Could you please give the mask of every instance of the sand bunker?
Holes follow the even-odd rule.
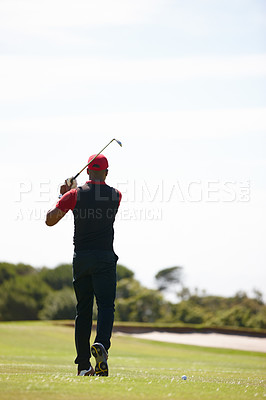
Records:
[[[240,335],[225,334],[215,333],[178,333],[158,332],[154,331],[152,332],[144,333],[140,333],[128,334],[136,338],[175,343],[210,347],[234,349],[250,351],[261,352],[266,353],[266,338],[262,338]],[[117,335],[122,333],[116,333]]]

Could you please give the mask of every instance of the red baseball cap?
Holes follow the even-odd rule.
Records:
[[[99,171],[107,169],[109,165],[108,166],[108,161],[106,157],[102,154],[97,155],[95,158],[96,154],[89,156],[88,164],[89,162],[88,169],[91,170]],[[92,162],[90,161],[93,160]]]

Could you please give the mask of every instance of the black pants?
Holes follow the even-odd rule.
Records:
[[[97,332],[95,342],[102,343],[107,351],[110,347],[110,340],[112,332],[114,318],[116,287],[116,265],[118,258],[113,251],[88,250],[74,251],[73,264],[73,283],[77,301],[77,310],[75,324],[75,340],[77,355],[75,362],[80,370],[89,368],[91,355],[90,348],[90,340],[92,324],[93,303],[95,295],[98,313],[97,318]]]

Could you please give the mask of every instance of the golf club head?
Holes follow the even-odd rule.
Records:
[[[116,139],[112,139],[115,140],[122,148],[122,142]]]

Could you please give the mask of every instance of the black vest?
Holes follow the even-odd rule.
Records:
[[[74,242],[75,250],[113,250],[113,246],[114,232],[113,225],[119,205],[119,192],[115,189],[105,184],[95,184],[89,182],[77,189],[77,202],[73,211],[75,228],[74,229]]]

